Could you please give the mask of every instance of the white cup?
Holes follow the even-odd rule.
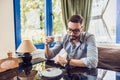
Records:
[[[62,36],[55,36],[55,42],[62,42]]]

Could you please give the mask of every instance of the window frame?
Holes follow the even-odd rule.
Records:
[[[20,0],[13,0],[14,10],[14,23],[15,37],[15,49],[17,49],[21,42],[21,23],[20,16],[21,18],[20,13]],[[45,0],[45,30],[46,36],[51,36],[52,34],[52,0]],[[44,48],[44,44],[35,44],[36,48]],[[51,44],[50,47],[54,46],[55,45]]]
[[[21,42],[21,26],[20,22],[21,24],[20,17],[20,0],[13,0],[13,2],[14,8],[13,6],[14,12],[14,24],[15,38],[15,48],[16,50]],[[45,33],[46,31],[46,36],[51,36],[52,34],[52,0],[45,0],[45,31],[46,29]],[[120,17],[119,13],[120,9],[119,7],[120,7],[119,3],[120,5],[120,1],[119,0],[115,1],[117,2],[117,7],[116,12],[117,10],[116,15],[116,43],[119,44],[120,42],[120,32],[119,34],[120,28],[120,22],[119,24],[120,20],[119,17]],[[36,46],[38,48],[42,47],[40,45],[42,44],[38,44],[34,46]]]
[[[120,44],[120,6],[119,3],[120,5],[120,0],[116,0],[116,35],[115,44]],[[99,18],[101,16],[92,16],[91,20],[92,19],[95,17],[95,18]],[[113,44],[113,43],[112,42],[112,44]]]
[[[116,5],[117,9],[116,7],[116,43],[120,44],[120,7],[119,3],[120,5],[120,0],[117,0],[116,3],[117,7]]]

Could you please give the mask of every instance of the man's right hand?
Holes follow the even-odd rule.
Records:
[[[52,36],[47,36],[45,40],[45,54],[46,58],[50,57],[51,55],[51,51],[48,45],[49,44],[53,42],[54,41],[54,37]]]
[[[53,42],[54,41],[54,37],[52,36],[47,36],[46,39],[45,44],[47,45]]]

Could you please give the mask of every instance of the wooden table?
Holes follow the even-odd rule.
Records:
[[[20,58],[13,58],[12,60],[15,61],[15,64],[11,66],[6,68],[6,69],[0,67],[0,80],[9,80],[7,79],[11,80],[13,77],[18,76],[19,72],[19,64],[22,62]],[[46,60],[42,58],[36,58],[31,61],[33,65],[36,64],[40,63]],[[2,66],[4,62],[12,59],[5,58],[7,59],[4,59],[0,60],[0,64],[2,64]],[[7,65],[7,64],[6,63],[6,65]]]
[[[0,72],[3,72],[7,70],[15,68],[19,66],[19,62],[18,58],[8,58],[0,60]]]

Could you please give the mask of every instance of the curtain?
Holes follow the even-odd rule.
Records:
[[[70,17],[71,16],[75,14],[81,15],[84,19],[84,30],[87,31],[88,31],[90,19],[91,17],[91,13],[92,1],[94,0],[61,0],[62,14],[63,20],[67,30],[68,25],[67,27],[67,22]]]

